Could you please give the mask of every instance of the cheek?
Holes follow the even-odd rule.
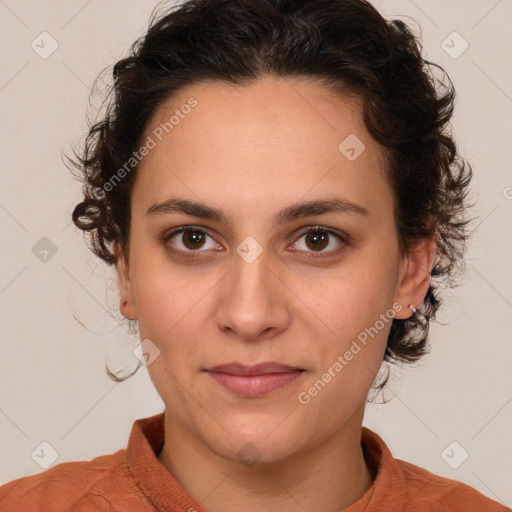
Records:
[[[143,234],[139,234],[140,243],[134,246],[130,255],[132,292],[140,328],[141,334],[151,339],[163,339],[166,332],[170,332],[175,324],[192,308],[194,296],[198,294],[201,284],[187,274],[187,270],[170,263],[163,250],[153,241],[148,240]],[[136,232],[131,238],[137,239]]]
[[[329,331],[330,343],[334,339],[343,340],[344,343],[355,338],[367,328],[372,327],[382,314],[388,312],[388,316],[393,314],[392,310],[396,288],[396,270],[394,266],[384,261],[379,257],[370,254],[367,258],[361,256],[342,266],[336,271],[309,276],[301,284],[315,283],[315,286],[306,286],[298,289],[298,295],[304,297],[304,301],[310,310],[318,315],[324,325],[324,330]],[[379,322],[379,331],[383,329]]]
[[[200,308],[198,307],[204,294],[203,286],[195,286],[178,278],[171,278],[165,275],[161,275],[156,280],[149,276],[137,286],[136,304],[141,337],[152,339],[164,352],[171,345],[176,345],[174,353],[190,345],[187,340],[191,338]]]
[[[396,262],[393,257],[383,258],[381,254],[393,254],[393,247],[389,247],[388,252],[371,250],[366,252],[349,264],[340,268],[339,272],[333,273],[328,280],[317,280],[318,286],[307,290],[308,303],[322,319],[324,336],[318,335],[314,348],[319,364],[315,373],[307,383],[317,388],[312,390],[313,394],[318,393],[321,402],[326,401],[334,406],[339,405],[340,397],[344,400],[357,402],[365,397],[381,366],[389,334],[396,311],[393,307],[397,273]]]
[[[211,285],[207,279],[191,280],[184,277],[182,273],[175,272],[170,276],[168,269],[164,271],[153,265],[144,274],[140,272],[136,290],[136,299],[141,341],[148,338],[158,347],[159,355],[147,368],[150,377],[155,387],[171,414],[183,420],[196,409],[196,401],[190,399],[191,394],[199,401],[201,390],[195,389],[195,380],[202,362],[200,349],[201,341],[205,339],[204,325],[205,305],[204,297]],[[183,415],[183,411],[190,413]]]
[[[315,424],[320,425],[326,434],[335,430],[362,407],[381,366],[394,313],[388,294],[372,294],[367,291],[370,283],[365,282],[365,286],[361,286],[361,279],[354,282],[347,280],[344,287],[331,287],[323,296],[323,305],[322,314],[331,319],[330,325],[335,334],[317,337],[317,343],[311,349],[312,357],[316,358],[316,367],[299,391],[297,401],[307,414],[315,418]]]
[[[145,258],[142,253],[134,258],[135,282],[133,289],[141,340],[148,339],[155,343],[163,356],[155,368],[159,366],[188,381],[190,377],[187,373],[191,368],[198,369],[204,363],[200,350],[211,337],[206,335],[207,321],[211,322],[214,309],[211,304],[215,285],[219,279],[215,272],[195,272],[183,266],[172,265],[163,258]]]

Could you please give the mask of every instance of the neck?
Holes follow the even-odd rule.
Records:
[[[305,452],[297,453],[283,461],[271,464],[257,464],[249,466],[220,457],[201,442],[166,413],[165,443],[158,457],[162,463],[195,501],[210,512],[233,512],[241,510],[252,512],[277,508],[284,512],[295,512],[307,510],[321,510],[327,512],[338,512],[354,503],[368,490],[372,483],[372,475],[365,461],[360,442],[362,414],[357,419],[361,421],[334,433],[318,445]]]

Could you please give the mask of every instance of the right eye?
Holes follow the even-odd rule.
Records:
[[[200,228],[192,226],[183,226],[167,234],[162,241],[171,251],[179,253],[185,253],[204,252],[207,250],[213,250],[219,247],[219,246],[207,232]],[[208,244],[208,238],[210,241]]]

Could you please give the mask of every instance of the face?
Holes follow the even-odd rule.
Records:
[[[394,196],[386,178],[384,152],[363,126],[360,99],[331,93],[318,84],[302,80],[265,78],[246,86],[212,83],[189,86],[161,107],[148,126],[143,140],[150,136],[155,143],[140,164],[132,193],[129,257],[118,262],[122,314],[138,320],[142,340],[149,339],[159,354],[147,367],[151,378],[165,404],[170,420],[220,456],[237,461],[239,450],[249,442],[256,446],[262,461],[274,462],[318,444],[348,428],[360,428],[367,393],[379,369],[393,318],[410,317],[409,304],[419,305],[427,291],[430,260],[427,251],[420,248],[407,257],[401,257],[393,214]],[[233,367],[215,373],[211,368],[233,362],[248,367],[266,362],[278,363],[289,368],[267,366],[252,370],[260,376],[232,376]]]

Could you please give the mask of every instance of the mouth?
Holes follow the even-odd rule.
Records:
[[[235,362],[221,365],[219,365],[205,370],[217,383],[235,394],[246,397],[255,397],[262,396],[287,386],[293,382],[303,374],[306,370],[299,368],[290,366],[275,362],[266,362],[251,366],[244,365]]]

